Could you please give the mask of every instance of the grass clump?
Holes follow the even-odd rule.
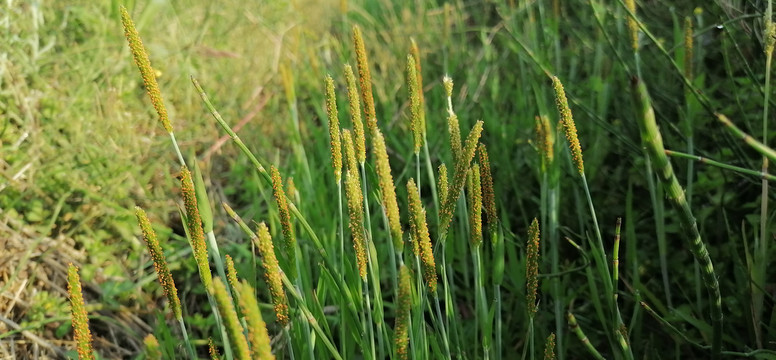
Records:
[[[594,358],[680,357],[684,358],[759,357],[772,355],[773,301],[765,293],[770,266],[768,234],[772,233],[768,162],[774,160],[766,123],[769,99],[769,72],[765,70],[765,89],[740,85],[762,82],[756,66],[769,68],[772,26],[769,9],[761,36],[766,56],[756,62],[739,26],[750,17],[727,21],[717,33],[707,20],[725,18],[725,9],[707,8],[713,18],[680,4],[670,9],[673,26],[655,20],[661,14],[638,10],[633,1],[591,1],[579,8],[566,3],[433,4],[421,1],[412,12],[399,3],[351,5],[332,26],[340,39],[353,38],[352,51],[334,37],[303,56],[279,59],[271,103],[289,117],[274,125],[288,131],[269,152],[215,109],[232,105],[223,91],[211,91],[212,99],[193,76],[193,91],[243,155],[223,164],[243,177],[229,185],[205,176],[223,169],[198,157],[183,159],[178,148],[202,142],[200,138],[178,144],[169,121],[177,110],[166,113],[157,78],[126,9],[118,9],[136,63],[163,129],[170,134],[181,169],[181,223],[139,191],[133,201],[164,215],[163,250],[142,209],[135,212],[170,310],[181,327],[171,332],[161,316],[154,331],[162,355],[170,356],[180,335],[192,358],[203,354],[207,337],[213,358],[315,358],[352,359],[509,358],[521,350],[524,358],[572,358],[581,353]],[[380,26],[394,24],[442,23],[439,33],[392,32]],[[236,209],[223,208],[236,222],[225,224],[209,204],[213,197],[236,203]],[[340,123],[336,92],[347,92],[351,124]],[[294,48],[307,34],[291,29],[279,46]],[[172,174],[150,184],[160,192],[175,187]],[[714,51],[724,55],[726,62],[719,69],[704,61]],[[746,94],[719,95],[721,87],[732,84]],[[668,241],[673,235],[685,236],[687,252]],[[431,57],[424,62],[425,88],[418,42]],[[336,193],[330,177],[315,174],[332,165]],[[471,57],[447,52],[472,46]],[[624,216],[613,230],[599,226]],[[279,168],[297,184],[285,186]],[[740,333],[724,330],[722,317],[736,328]],[[618,101],[629,91],[635,96],[633,103]],[[403,69],[407,90],[395,82]],[[555,139],[562,128],[569,148]],[[254,230],[237,213],[259,223]],[[157,355],[151,340],[142,348]],[[359,77],[346,64],[355,60]],[[696,160],[715,167],[690,166]],[[277,321],[262,321],[272,311]],[[546,339],[544,351],[534,343]],[[354,249],[343,245],[349,235]],[[215,82],[205,74],[201,84]],[[344,201],[350,225],[345,227]],[[52,225],[52,233],[68,231]],[[241,230],[250,240],[233,235]],[[385,226],[371,220],[382,216]]]

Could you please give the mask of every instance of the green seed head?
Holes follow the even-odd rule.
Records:
[[[414,150],[415,154],[418,154],[423,143],[425,129],[422,121],[423,113],[420,95],[421,90],[419,88],[417,71],[416,66],[416,61],[412,55],[408,55],[407,60],[406,69],[410,100],[411,122],[411,126],[413,134],[414,144]]]
[[[349,101],[352,127],[353,125],[354,144],[356,152],[355,153],[359,163],[362,164],[365,162],[365,140],[364,127],[361,116],[359,94],[356,86],[354,74],[350,65],[345,65],[345,74],[348,90],[348,97]]]
[[[372,90],[371,75],[365,48],[365,45],[362,37],[360,28],[357,26],[353,26],[353,38],[355,50],[357,58],[357,64],[359,76],[359,82],[362,101],[364,105],[364,111],[367,127],[372,135],[377,127],[377,122],[374,102]]]
[[[438,171],[438,183],[439,203],[444,204],[448,195],[448,177],[447,168],[444,163],[439,166]]]
[[[326,101],[326,106],[329,124],[329,130],[331,149],[331,156],[335,179],[338,184],[341,182],[341,175],[342,163],[341,146],[339,124],[338,113],[334,88],[334,82],[331,76],[327,75],[325,79]]]
[[[363,280],[366,280],[367,271],[366,260],[365,234],[364,221],[364,212],[362,192],[357,170],[349,170],[346,175],[346,193],[350,219],[349,225],[356,255],[359,274]]]
[[[222,282],[220,278],[216,277],[213,282],[210,291],[215,297],[219,312],[224,320],[224,325],[231,345],[235,352],[235,358],[240,359],[251,359],[250,351],[247,340],[244,334],[244,330],[239,319],[232,299],[227,292],[226,285]]]
[[[409,338],[410,312],[412,303],[411,282],[410,273],[408,268],[402,264],[399,270],[398,289],[398,303],[394,332],[394,340],[395,352],[400,359],[405,360],[409,359]]]
[[[635,51],[639,49],[638,33],[639,29],[637,21],[629,15],[626,15],[628,18],[627,22],[631,39],[631,45],[633,50]],[[632,12],[635,16],[636,12],[636,5],[635,0],[625,0],[625,3],[630,12]]]
[[[467,188],[470,231],[470,242],[472,246],[476,248],[481,246],[483,240],[481,215],[482,209],[482,198],[481,187],[480,170],[479,165],[475,162],[469,171],[467,181]]]

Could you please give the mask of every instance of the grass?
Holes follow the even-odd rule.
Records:
[[[303,1],[283,5],[126,3],[152,64],[141,78],[122,39],[120,2],[92,5],[13,6],[3,23],[6,39],[0,95],[7,121],[0,136],[3,176],[0,228],[9,240],[0,285],[0,354],[68,349],[70,357],[88,354],[73,342],[63,294],[67,270],[54,255],[78,265],[96,357],[206,357],[211,346],[227,358],[250,358],[272,351],[277,358],[521,358],[654,358],[773,357],[776,312],[769,291],[772,221],[769,130],[771,9],[690,2],[678,4],[596,0],[504,3],[346,2],[329,7]],[[135,205],[147,211],[147,223],[135,221]],[[338,163],[339,141],[344,144],[345,169]],[[33,299],[31,287],[51,294]],[[155,124],[166,111],[170,126]],[[145,95],[158,82],[159,94]],[[36,21],[18,21],[26,13]]]

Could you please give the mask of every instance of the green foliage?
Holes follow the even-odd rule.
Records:
[[[739,357],[772,357],[776,317],[767,279],[773,278],[773,248],[762,234],[774,234],[774,207],[761,204],[776,197],[758,177],[763,157],[741,139],[744,132],[764,145],[774,145],[763,107],[771,101],[765,49],[772,27],[754,3],[698,2],[636,2],[635,14],[621,1],[410,2],[342,1],[344,9],[310,0],[250,4],[229,0],[220,4],[147,2],[126,5],[149,51],[180,147],[197,154],[203,181],[196,180],[198,201],[228,202],[243,219],[264,222],[277,247],[284,224],[299,240],[279,262],[289,299],[289,327],[267,322],[277,358],[400,358],[393,348],[394,321],[397,316],[399,267],[412,270],[408,357],[512,358],[515,344],[527,359],[542,357],[542,341],[554,332],[557,359],[600,353],[605,358],[707,358],[713,335],[712,302],[703,292],[704,278],[682,241],[681,210],[665,204],[664,196],[681,197],[681,190],[663,188],[643,151],[629,82],[638,76],[649,90],[657,126],[674,169],[717,274],[725,319],[723,355]],[[0,58],[8,76],[0,76],[1,152],[0,219],[25,224],[37,234],[76,240],[74,247],[85,254],[82,278],[98,282],[104,311],[129,306],[145,309],[137,315],[153,325],[165,358],[173,355],[183,333],[156,313],[162,300],[131,212],[136,203],[149,211],[181,293],[190,341],[202,357],[210,336],[227,359],[232,355],[197,272],[176,207],[179,203],[176,158],[148,100],[121,34],[117,2],[101,4],[14,5],[6,25],[8,58]],[[438,297],[425,289],[419,264],[406,246],[391,242],[374,162],[369,152],[361,172],[367,213],[365,250],[370,268],[365,281],[360,278],[350,240],[341,210],[342,192],[335,189],[322,78],[331,72],[341,128],[350,128],[343,64],[356,65],[351,28],[358,25],[369,62],[376,123],[384,136],[404,231],[409,228],[406,181],[415,178],[435,249]],[[487,145],[499,224],[474,255],[467,242],[474,224],[461,184],[470,163],[455,158],[447,132],[448,104],[453,105],[461,129],[483,128],[479,141]],[[255,288],[263,319],[273,319],[270,290],[263,280],[264,260],[247,237],[257,229],[229,221],[219,206],[212,206],[213,237],[207,239],[214,265],[227,253],[235,259],[238,275]],[[525,300],[526,231],[533,218],[540,219],[542,230],[537,314],[531,321]],[[562,80],[585,161],[583,178],[562,135],[550,77]],[[61,313],[64,302],[46,291],[37,293],[21,324],[42,330],[42,317]],[[412,38],[417,42],[422,68],[422,103],[410,96],[404,80]],[[268,173],[273,164],[284,179],[293,178],[298,192],[287,194],[291,217],[277,209]],[[616,218],[624,217],[618,276],[610,276]],[[434,173],[441,163],[451,170],[452,189],[439,201]],[[422,152],[411,120],[419,105],[426,116]],[[212,147],[222,134],[219,126],[233,130],[238,147],[229,142]],[[205,107],[188,79],[192,73],[207,92]],[[445,74],[456,80],[450,103],[441,82]],[[686,51],[685,18],[692,24],[693,51]],[[740,130],[731,133],[714,113],[724,114]],[[538,143],[534,134],[537,119],[548,120]],[[145,334],[134,333],[128,339],[138,345]],[[574,314],[574,329],[568,330],[567,314]]]

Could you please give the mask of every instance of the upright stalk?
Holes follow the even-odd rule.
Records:
[[[701,265],[704,280],[711,304],[710,314],[713,328],[711,354],[712,359],[719,359],[721,355],[723,318],[721,294],[718,281],[709,254],[697,228],[697,224],[687,201],[683,190],[679,184],[672,167],[666,155],[661,136],[657,126],[654,113],[646,86],[636,78],[633,83],[633,89],[635,102],[639,116],[638,121],[643,145],[645,146],[647,154],[653,161],[653,170],[658,176],[667,191],[666,195],[669,201],[678,213],[680,222],[685,232],[688,248]]]

